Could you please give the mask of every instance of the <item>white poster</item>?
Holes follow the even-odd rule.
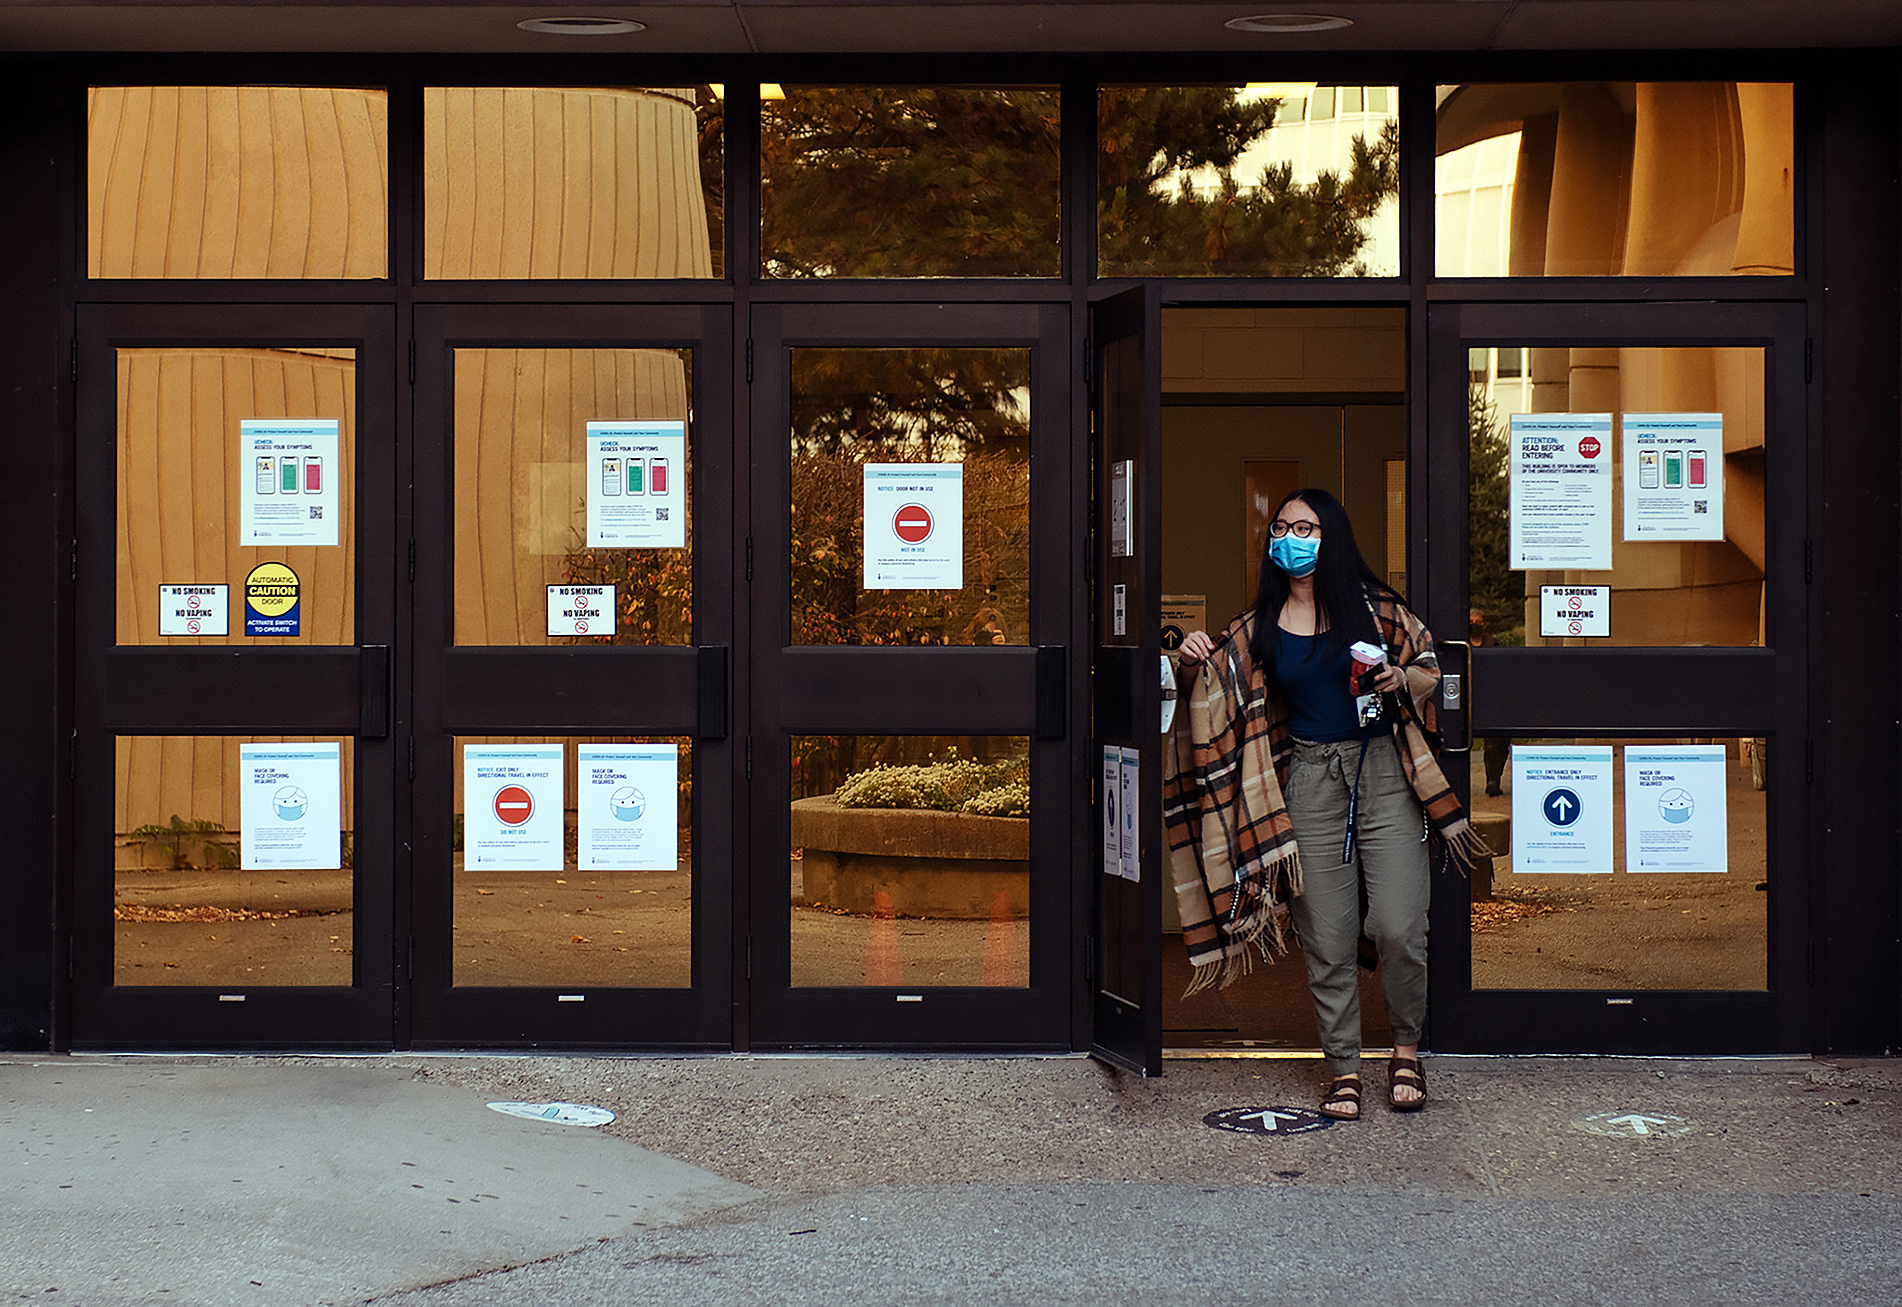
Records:
[[[1177,650],[1188,633],[1207,629],[1206,600],[1205,595],[1174,595],[1166,594],[1161,597],[1161,647],[1166,654]]]
[[[164,636],[224,636],[228,634],[228,586],[224,584],[200,585],[159,585],[159,635]]]
[[[1611,414],[1512,414],[1510,420],[1510,566],[1515,569],[1538,568],[1605,570],[1611,567],[1612,529]]]
[[[273,545],[335,546],[339,543],[339,422],[334,419],[246,419],[240,422],[240,544],[246,546]]]
[[[959,589],[963,588],[963,466],[958,463],[926,464],[864,464],[863,517],[864,525],[863,588],[868,590]]]
[[[1623,415],[1623,540],[1714,541],[1723,539],[1724,478],[1723,417],[1718,413],[1630,413]]]
[[[1661,746],[1625,745],[1625,811],[1626,871],[1634,873],[1679,872],[1727,872],[1727,839],[1726,748],[1721,745]]]
[[[464,862],[467,868],[543,871],[564,870],[564,747],[558,744],[465,745],[463,750]]]
[[[1140,757],[1138,749],[1125,747],[1120,750],[1120,851],[1121,873],[1124,879],[1138,883],[1141,878],[1139,815],[1141,804],[1140,781]]]
[[[1609,635],[1609,608],[1610,586],[1540,586],[1540,636],[1545,637],[1605,637]]]
[[[240,774],[241,866],[243,870],[333,870],[341,868],[341,743],[340,742],[240,744]]]
[[[1512,750],[1512,822],[1511,857],[1513,873],[1577,873],[1610,874],[1613,870],[1613,749],[1609,746],[1513,746]]]
[[[1120,876],[1122,872],[1120,807],[1122,797],[1121,764],[1122,751],[1118,746],[1102,746],[1102,869],[1107,874]]]
[[[623,871],[672,871],[678,868],[678,830],[679,756],[677,744],[578,745],[578,868]]]
[[[547,588],[547,636],[613,635],[616,621],[615,590],[614,585],[593,585],[587,586],[551,585]]]
[[[637,422],[589,421],[586,428],[587,466],[587,547],[684,548],[687,499],[684,420]]]

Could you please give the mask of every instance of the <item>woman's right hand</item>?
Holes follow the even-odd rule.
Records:
[[[1214,642],[1205,631],[1198,630],[1190,633],[1184,638],[1177,651],[1181,665],[1186,668],[1197,667],[1213,653],[1215,646]]]

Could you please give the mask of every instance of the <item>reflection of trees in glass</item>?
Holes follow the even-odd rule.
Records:
[[[706,209],[712,259],[711,277],[719,279],[726,275],[725,259],[724,202],[725,171],[724,140],[724,98],[716,94],[711,86],[703,84],[694,88],[695,111],[700,179]]]
[[[1485,385],[1476,383],[1469,386],[1469,605],[1483,612],[1495,641],[1518,644],[1520,637],[1511,634],[1524,625],[1524,573],[1510,570],[1510,491],[1507,432]]]
[[[788,87],[785,99],[762,104],[761,257],[765,274],[782,277],[1059,276],[1060,180],[1058,93],[1049,89]]]
[[[1244,152],[1268,134],[1281,101],[1269,98],[1243,100],[1235,87],[1107,87],[1099,96],[1098,199],[1099,271],[1115,276],[1269,275],[1274,276],[1368,275],[1358,257],[1369,239],[1367,224],[1383,201],[1398,192],[1398,123],[1389,119],[1373,143],[1355,134],[1345,172],[1321,171],[1312,183],[1295,182],[1291,164],[1274,163],[1253,179],[1235,177],[1234,168]],[[1193,174],[1211,169],[1217,181],[1212,193],[1205,195],[1193,184]]]
[[[792,405],[790,552],[792,639],[794,644],[1022,644],[1028,642],[1029,476],[1028,353],[1010,349],[796,350]],[[863,464],[874,462],[959,462],[964,468],[964,587],[959,591],[863,590]]]

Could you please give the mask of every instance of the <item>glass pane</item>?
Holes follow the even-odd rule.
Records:
[[[122,736],[115,739],[114,976],[115,985],[348,986],[354,976],[354,743],[295,736]]]
[[[1470,757],[1473,822],[1497,855],[1476,867],[1472,882],[1472,976],[1475,989],[1658,990],[1762,990],[1767,988],[1768,903],[1774,879],[1768,856],[1768,738],[1625,741],[1480,738]]]
[[[1027,986],[1029,977],[1030,785],[1027,737],[814,736],[791,739],[791,985],[836,987]]]
[[[1265,84],[1195,87],[1117,86],[1100,89],[1097,212],[1099,272],[1105,276],[1202,276],[1391,277],[1399,275],[1398,161],[1399,135],[1395,89]]]
[[[388,95],[381,89],[237,86],[92,87],[88,94],[88,276],[95,278],[297,279],[382,278],[388,275],[387,228]]]
[[[467,737],[454,740],[453,877],[453,983],[459,986],[681,988],[692,985],[692,741],[683,737]]]
[[[1793,87],[1787,83],[1582,82],[1440,86],[1436,134],[1436,274],[1449,277],[1554,276],[1792,275],[1794,268]]]
[[[701,85],[663,88],[429,87],[424,90],[424,267],[428,279],[720,278],[724,276],[724,112],[717,88]]]
[[[490,348],[456,350],[454,423],[455,643],[476,645],[692,644],[691,350]]]
[[[120,349],[117,353],[117,642],[122,645],[183,644],[354,644],[357,558],[354,523],[356,361],[351,348],[167,348]]]
[[[1059,245],[1061,200],[1059,94],[1053,87],[834,88],[788,86],[762,99],[761,270],[768,277],[1054,277],[1062,272]]]
[[[792,644],[1005,645],[1029,643],[1030,491],[1030,351],[1026,349],[797,349],[792,351],[790,561]]]
[[[1522,348],[1473,349],[1469,361],[1471,604],[1483,619],[1476,642],[1506,645],[1751,646],[1765,643],[1766,581],[1766,423],[1765,352],[1759,348]]]

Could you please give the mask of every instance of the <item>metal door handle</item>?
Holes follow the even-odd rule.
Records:
[[[1444,751],[1462,753],[1470,752],[1473,736],[1471,709],[1472,683],[1472,645],[1466,640],[1442,640],[1436,642],[1440,648],[1458,647],[1463,650],[1462,673],[1442,673],[1440,685],[1441,707],[1443,711],[1458,714],[1463,730],[1463,743],[1443,745]]]

